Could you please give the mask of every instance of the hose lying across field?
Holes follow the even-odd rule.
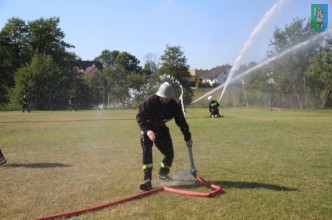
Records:
[[[96,206],[95,206],[80,210],[68,212],[67,213],[57,214],[49,216],[41,217],[33,219],[34,220],[47,220],[66,217],[68,218],[70,217],[79,215],[83,213],[97,210],[129,201],[147,196],[157,192],[162,191],[171,192],[181,194],[193,196],[204,197],[213,197],[220,193],[222,191],[222,187],[217,185],[212,184],[206,181],[195,173],[193,175],[196,179],[197,180],[205,186],[212,189],[213,191],[209,193],[197,192],[182,190],[164,186],[157,188],[141,193],[122,199],[115,201]]]

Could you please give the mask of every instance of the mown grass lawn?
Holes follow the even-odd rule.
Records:
[[[209,118],[207,109],[195,109],[187,108],[187,118],[193,137],[194,145],[193,150],[196,167],[200,176],[213,183],[223,187],[224,192],[213,198],[203,198],[160,192],[147,197],[78,216],[71,219],[332,219],[332,111],[301,111],[237,108],[221,109],[226,118],[215,119]],[[139,140],[139,130],[135,120],[136,110],[113,110],[109,111],[54,111],[24,113],[20,112],[0,112],[0,147],[9,162],[0,167],[0,219],[29,219],[77,210],[125,198],[139,193],[138,185],[142,180],[141,151]],[[175,158],[171,174],[176,174],[189,169],[188,153],[181,133],[172,120],[169,124],[175,149]],[[157,178],[158,167],[162,157],[154,147],[154,188],[163,185]],[[197,184],[191,185],[177,186],[189,190],[209,192],[209,190]]]

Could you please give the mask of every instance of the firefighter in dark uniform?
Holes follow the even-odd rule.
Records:
[[[29,113],[30,111],[28,106],[28,102],[26,97],[24,94],[22,101],[22,111],[23,113],[26,109]]]
[[[140,106],[137,114],[136,119],[141,130],[141,135],[140,139],[143,153],[143,160],[144,182],[140,185],[140,189],[144,191],[152,189],[152,183],[151,185],[152,176],[153,162],[152,149],[153,143],[164,156],[163,160],[162,160],[159,172],[159,178],[163,180],[168,180],[172,179],[168,176],[174,157],[174,153],[172,141],[168,127],[166,126],[166,122],[174,118],[176,123],[180,128],[184,136],[187,147],[192,147],[191,134],[180,104],[178,104],[175,100],[174,90],[171,84],[164,82],[159,88],[156,94],[148,96]]]
[[[69,110],[72,111],[72,109],[75,109],[76,112],[78,110],[76,109],[74,101],[75,101],[73,96],[70,96],[69,103]]]
[[[220,106],[218,102],[215,100],[214,100],[212,96],[210,96],[208,97],[209,103],[209,112],[211,113],[210,117],[214,118],[218,118],[223,117],[223,116],[219,114],[219,109],[218,107]]]

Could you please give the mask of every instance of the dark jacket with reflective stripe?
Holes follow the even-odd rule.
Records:
[[[136,119],[138,123],[141,130],[145,133],[149,130],[156,131],[160,127],[166,126],[165,123],[173,118],[174,118],[176,123],[180,128],[184,136],[185,141],[189,141],[191,138],[191,134],[189,130],[189,127],[182,111],[181,105],[172,99],[170,103],[166,104],[162,103],[160,97],[154,94],[147,97],[144,101],[139,107],[138,113]]]
[[[209,103],[209,110],[212,114],[212,110],[219,107],[219,103],[217,101],[213,100]]]

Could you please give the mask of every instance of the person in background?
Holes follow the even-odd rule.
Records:
[[[212,96],[210,96],[208,97],[209,103],[209,107],[210,117],[215,118],[219,118],[224,116],[222,115],[220,115],[219,112],[219,106],[220,106],[218,102],[215,100],[214,100]]]
[[[172,165],[174,155],[174,151],[169,129],[166,125],[167,122],[174,118],[176,123],[180,128],[184,136],[184,139],[188,148],[192,148],[192,140],[190,131],[180,104],[175,101],[175,96],[173,86],[166,82],[161,85],[156,93],[147,97],[140,105],[136,119],[141,131],[140,140],[143,153],[143,160],[144,182],[140,185],[140,189],[144,191],[151,190],[152,186],[151,182],[152,178],[153,161],[152,150],[153,142],[157,148],[164,156],[159,171],[159,179],[164,180],[171,180],[168,174]]]
[[[0,148],[0,165],[2,165],[6,163],[7,161],[2,152]]]
[[[69,110],[72,111],[72,109],[75,109],[75,112],[77,110],[75,106],[74,99],[74,97],[72,96],[70,96],[69,103]]]
[[[22,112],[25,112],[26,109],[29,113],[30,111],[28,106],[28,102],[25,95],[24,94],[22,101]]]

